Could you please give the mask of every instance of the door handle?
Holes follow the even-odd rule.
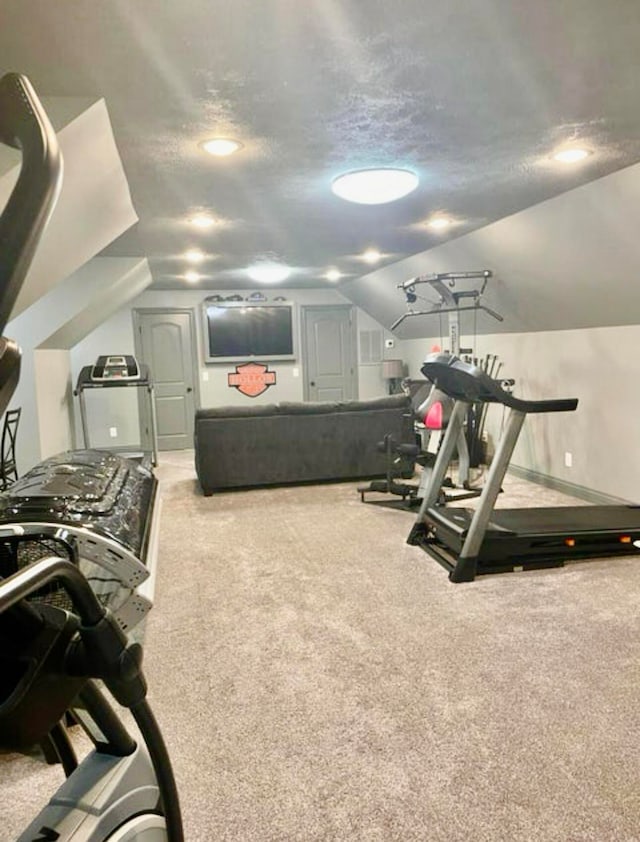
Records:
[[[188,394],[189,393],[193,391],[192,387],[187,386],[186,390]]]
[[[314,387],[316,385],[315,381],[310,381],[310,386]]]

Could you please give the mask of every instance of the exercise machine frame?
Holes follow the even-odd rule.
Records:
[[[449,579],[454,582],[473,581],[476,575],[526,569],[563,566],[566,561],[597,557],[637,554],[640,546],[640,507],[635,505],[592,506],[588,505],[494,510],[495,504],[514,449],[527,414],[573,411],[579,402],[574,398],[534,401],[518,399],[480,369],[451,355],[433,354],[425,360],[421,371],[442,390],[456,400],[445,438],[436,461],[430,483],[407,542],[419,546],[449,571]],[[474,401],[501,404],[509,409],[509,414],[476,509],[456,508],[445,509],[436,505],[440,485],[445,474],[468,407]]]
[[[131,643],[108,607],[102,605],[77,565],[65,558],[41,558],[0,581],[0,661],[0,746],[29,751],[38,742],[59,759],[68,778],[50,802],[23,833],[17,842],[53,841],[64,842],[184,842],[177,788],[166,748],[146,698],[147,686],[141,667],[142,650],[138,643]],[[5,328],[57,198],[62,178],[62,161],[55,133],[28,79],[12,72],[0,78],[0,141],[23,152],[20,172],[0,219],[0,332]],[[0,338],[0,415],[6,410],[19,379],[21,351],[15,342]],[[79,766],[63,723],[70,710],[94,740],[96,748]],[[130,710],[143,738],[144,746],[132,740],[92,680],[100,679],[117,702]],[[43,590],[54,584],[61,584],[70,596],[71,611],[40,601]],[[17,539],[24,526],[11,526],[13,537]],[[75,534],[74,540],[81,541],[85,534]]]

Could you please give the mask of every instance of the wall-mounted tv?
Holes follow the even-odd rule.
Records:
[[[292,360],[296,358],[295,323],[293,303],[216,302],[205,299],[203,305],[204,327],[204,356],[206,362],[236,362],[240,360]]]

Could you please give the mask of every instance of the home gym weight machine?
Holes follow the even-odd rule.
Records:
[[[470,271],[438,273],[416,277],[399,284],[397,288],[404,292],[409,309],[392,324],[390,330],[394,330],[408,318],[436,316],[441,318],[445,313],[448,317],[448,328],[449,352],[455,356],[466,355],[473,356],[474,348],[460,348],[461,330],[460,313],[469,311],[474,313],[474,341],[476,336],[476,321],[478,312],[483,311],[496,320],[502,322],[504,317],[481,301],[488,283],[493,274],[489,269]],[[467,431],[460,429],[456,445],[458,456],[458,485],[465,489],[469,489],[470,481],[470,450],[478,449],[469,433],[474,431],[480,433],[480,425],[476,425],[472,406],[468,419]],[[419,298],[416,287],[426,285],[438,295],[439,301],[426,300],[432,306],[428,309],[413,310],[413,306]],[[436,396],[434,387],[427,399],[416,411],[416,416],[425,418]],[[469,281],[481,281],[481,287],[460,288],[459,285]],[[496,356],[491,363],[489,354],[485,361],[488,366],[497,363]],[[428,442],[423,442],[423,449],[428,452],[429,446]],[[423,494],[428,474],[420,489]]]
[[[358,488],[362,501],[368,492],[388,493],[399,496],[411,506],[418,505],[424,497],[442,433],[442,426],[434,422],[434,410],[438,410],[441,419],[447,420],[453,405],[453,401],[426,380],[422,386],[420,381],[409,381],[405,384],[408,389],[415,386],[415,393],[410,392],[417,435],[421,445],[398,445],[388,436],[377,448],[387,455],[387,477]],[[400,284],[396,287],[404,292],[409,309],[390,326],[392,332],[408,318],[448,315],[448,331],[449,351],[457,356],[473,354],[473,348],[460,348],[461,326],[460,312],[474,312],[474,340],[475,336],[475,321],[478,311],[484,311],[500,322],[504,318],[481,301],[492,274],[491,270],[440,273],[415,277]],[[471,488],[470,467],[478,467],[486,410],[483,405],[470,405],[465,425],[459,430],[456,445],[458,460],[457,469],[458,481],[456,486],[448,478],[443,478],[446,487],[440,490],[439,501],[443,503],[478,496],[481,491]],[[397,481],[397,475],[415,459],[423,468],[419,486]],[[423,299],[431,305],[429,309],[414,310],[413,306],[419,298],[416,287],[425,284],[438,295],[439,300]],[[476,362],[493,377],[498,377],[502,365],[495,355],[487,354],[484,359]],[[481,286],[461,289],[455,285],[468,281],[482,281]]]
[[[137,498],[141,482],[151,498],[155,482],[112,454],[104,465],[92,450],[85,456],[66,457],[32,476],[20,501],[22,512],[7,503],[0,526],[0,749],[31,752],[38,743],[61,763],[68,778],[17,841],[21,842],[184,842],[176,785],[165,745],[146,698],[146,684],[141,667],[141,645],[130,642],[123,627],[134,623],[112,613],[109,594],[100,599],[88,582],[75,555],[78,548],[111,577],[129,570],[130,597],[143,574],[140,558],[146,529],[136,530],[136,521],[142,514]],[[0,218],[0,331],[6,325],[58,195],[63,165],[54,131],[27,78],[9,73],[0,79],[0,141],[22,152],[19,176]],[[5,412],[19,379],[20,351],[14,341],[0,338],[0,412]],[[91,533],[93,521],[113,514],[143,540],[138,548],[123,546],[117,535]],[[94,680],[100,679],[117,702],[130,710],[144,740],[137,744],[121,723]],[[79,765],[65,726],[69,718],[81,725],[96,747]],[[66,476],[68,493],[57,500],[58,508],[50,517],[56,523],[43,525],[34,512],[48,507]],[[37,561],[21,551],[25,534],[33,548],[45,551]],[[124,489],[125,511],[118,515],[113,509]],[[95,469],[84,487],[81,480],[88,461]],[[64,609],[55,598],[62,589],[66,598]],[[55,557],[58,548],[70,550],[66,558]]]

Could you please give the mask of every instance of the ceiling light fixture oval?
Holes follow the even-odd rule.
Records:
[[[336,177],[332,182],[331,188],[334,194],[345,200],[361,204],[382,204],[397,200],[404,197],[417,188],[419,181],[417,174],[410,170],[390,167],[364,169],[348,172]]]
[[[197,214],[189,219],[190,224],[198,228],[205,229],[211,228],[216,224],[216,220],[209,215],[205,214]]]
[[[216,137],[204,141],[199,144],[202,149],[212,156],[221,157],[226,157],[238,151],[243,148],[243,144],[238,141],[233,139]]]
[[[581,162],[591,155],[591,151],[584,148],[571,147],[558,150],[553,155],[553,159],[561,163],[570,164]]]
[[[371,248],[363,252],[360,258],[365,262],[369,264],[374,264],[380,261],[382,257],[382,255],[377,249]]]
[[[266,283],[276,283],[287,279],[290,275],[292,271],[290,267],[283,264],[273,262],[263,261],[258,262],[247,268],[247,273],[249,278],[257,282]]]
[[[451,225],[451,221],[448,217],[439,216],[431,219],[427,222],[427,226],[435,230],[443,230],[447,228]]]

